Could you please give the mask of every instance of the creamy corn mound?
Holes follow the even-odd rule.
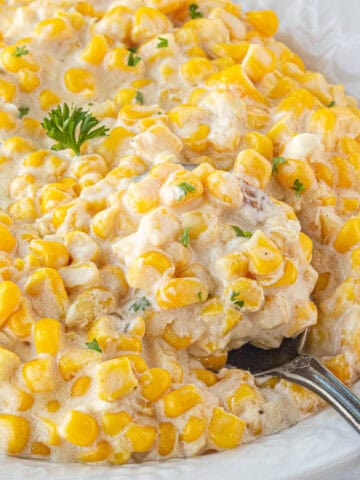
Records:
[[[298,55],[274,38],[279,23],[274,11],[245,12],[227,0],[137,0],[103,1],[0,0],[0,448],[9,454],[68,462],[107,462],[114,464],[196,455],[209,451],[229,449],[290,426],[324,405],[319,398],[307,390],[277,378],[254,379],[248,372],[226,368],[227,352],[248,342],[263,348],[277,348],[285,337],[294,337],[311,326],[309,346],[340,379],[350,385],[360,373],[359,275],[360,269],[360,110],[341,85],[330,85],[322,74],[307,70]],[[55,138],[55,114],[79,111],[97,122],[98,134]],[[69,122],[60,124],[68,133]]]

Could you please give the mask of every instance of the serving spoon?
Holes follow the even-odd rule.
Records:
[[[255,377],[264,376],[277,376],[304,387],[314,392],[329,404],[360,434],[360,401],[353,393],[313,356],[303,353],[308,331],[308,329],[296,338],[284,339],[279,348],[266,350],[247,344],[238,349],[229,352],[227,366],[250,371]]]

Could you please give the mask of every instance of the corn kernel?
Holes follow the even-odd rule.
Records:
[[[165,309],[178,308],[201,302],[206,300],[208,296],[208,288],[203,282],[195,278],[175,278],[169,280],[158,289],[156,293],[156,300],[160,308]]]
[[[193,385],[186,385],[163,396],[163,398],[165,415],[170,418],[174,418],[179,416],[188,411],[194,407],[202,401],[202,397],[200,393],[197,388]]]
[[[346,253],[355,245],[360,241],[360,217],[355,217],[348,220],[342,227],[338,233],[336,238],[334,242],[334,246],[337,252],[342,253]]]
[[[18,286],[14,283],[10,281],[4,281],[0,283],[0,329],[6,321],[20,306],[21,292]]]
[[[99,433],[99,428],[97,423],[95,419],[91,416],[85,413],[76,410],[72,410],[68,414],[64,428],[64,438],[69,442],[77,446],[84,447],[92,445],[95,441]]]
[[[90,387],[91,383],[91,378],[88,376],[84,376],[77,378],[74,382],[71,387],[71,396],[74,397],[80,397],[86,394]]]
[[[105,413],[102,417],[101,423],[103,431],[107,435],[111,436],[115,436],[119,434],[125,427],[127,425],[132,422],[132,418],[130,414],[124,411],[113,413]]]
[[[10,380],[15,371],[20,365],[20,359],[17,354],[7,349],[0,347],[0,382],[4,382]]]
[[[245,421],[230,413],[225,412],[221,407],[214,407],[213,414],[209,427],[209,434],[211,439],[217,447],[224,449],[233,448],[238,445],[241,441],[246,425]]]
[[[35,347],[38,354],[44,354],[55,355],[58,353],[60,340],[61,327],[60,322],[54,319],[50,318],[44,318],[37,321],[35,325],[34,332],[34,337]]]
[[[254,150],[248,149],[240,152],[236,159],[236,162],[234,168],[236,174],[248,181],[248,183],[253,184],[257,187],[264,189],[268,182],[270,181],[272,173],[272,168],[270,162],[265,157]]]
[[[104,35],[95,35],[90,41],[81,55],[82,59],[91,64],[98,65],[102,62],[109,48],[108,43]]]
[[[52,91],[48,89],[41,91],[39,95],[39,100],[40,106],[42,110],[47,110],[51,108],[51,107],[60,103],[60,98],[57,94]]]
[[[176,440],[176,430],[173,424],[169,422],[160,422],[159,442],[158,449],[159,455],[164,456],[170,455],[174,448]]]
[[[99,397],[103,400],[111,402],[123,397],[131,392],[136,387],[138,383],[133,373],[129,359],[125,357],[120,357],[104,362],[97,367],[96,376]]]
[[[66,88],[73,93],[79,93],[90,94],[94,92],[95,88],[95,80],[93,74],[84,69],[80,68],[70,68],[65,74],[64,80]]]
[[[125,435],[130,442],[133,452],[141,453],[149,451],[153,445],[156,439],[157,433],[155,428],[151,426],[132,424],[128,429]]]
[[[28,362],[23,365],[23,378],[27,386],[32,392],[37,393],[41,393],[54,391],[56,386],[55,379],[55,367],[53,359],[50,357],[42,357]]]
[[[195,369],[194,372],[198,380],[199,380],[207,386],[210,387],[216,384],[218,381],[217,375],[215,373],[208,370],[200,369]]]
[[[180,439],[185,442],[192,442],[196,440],[204,433],[206,426],[206,420],[202,418],[191,416],[187,422],[180,436]]]
[[[257,275],[269,275],[279,268],[283,262],[283,258],[279,250],[272,240],[270,240],[262,231],[256,231],[251,238],[246,244],[246,254],[249,260],[249,268],[251,272]]]
[[[18,416],[7,414],[0,414],[0,429],[2,433],[0,440],[0,445],[7,453],[15,455],[21,453],[27,445],[30,435],[30,426],[29,421],[25,418]]]
[[[275,12],[271,10],[265,10],[261,11],[250,11],[246,13],[246,19],[249,24],[255,29],[263,35],[269,37],[274,36],[278,30],[279,22],[278,18]]]
[[[144,372],[140,378],[139,382],[141,386],[141,393],[144,398],[151,402],[157,401],[169,388],[171,384],[171,380],[170,375],[167,370],[159,368],[153,368]]]

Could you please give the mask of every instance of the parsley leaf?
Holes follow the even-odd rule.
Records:
[[[17,116],[21,119],[24,116],[28,114],[30,109],[29,107],[19,107],[18,109],[19,115]]]
[[[273,160],[273,168],[272,172],[274,173],[278,173],[278,165],[281,164],[287,163],[287,160],[283,157],[274,157]]]
[[[134,46],[135,47],[129,47],[128,50],[129,52],[136,53],[138,51],[138,47]]]
[[[177,191],[176,198],[177,200],[181,200],[183,198],[189,193],[191,193],[195,191],[195,187],[187,182],[182,182],[176,186],[178,189],[178,193]]]
[[[18,46],[16,46],[15,51],[13,54],[14,57],[20,57],[26,55],[30,53],[26,46],[25,45],[20,47]]]
[[[305,191],[305,187],[304,186],[300,181],[298,178],[296,179],[295,180],[293,185],[291,188],[295,191],[295,195],[296,197],[300,197],[302,192]]]
[[[231,226],[235,232],[237,237],[240,237],[251,238],[253,234],[249,231],[245,231],[243,230],[239,227],[235,225],[231,225]]]
[[[95,338],[90,342],[86,342],[85,345],[90,349],[96,351],[100,353],[102,353],[102,349],[100,347],[96,338]]]
[[[329,103],[327,107],[329,108],[333,108],[336,104],[336,103],[333,99],[333,101]]]
[[[190,238],[189,233],[190,227],[186,227],[183,232],[180,242],[186,247],[188,247],[190,243]]]
[[[139,90],[136,94],[136,95],[135,99],[136,103],[143,105],[144,103],[144,97],[143,95]]]
[[[135,55],[133,51],[130,51],[130,53],[128,59],[128,66],[132,67],[136,67],[141,60],[141,57]]]
[[[231,295],[230,299],[238,309],[240,309],[244,307],[244,303],[246,303],[242,300],[238,300],[238,298],[240,294],[240,292],[235,292],[233,291]]]
[[[49,116],[44,118],[41,124],[49,137],[58,142],[50,148],[55,151],[64,150],[68,148],[72,149],[76,155],[80,155],[80,150],[81,146],[85,141],[99,137],[106,136],[109,130],[106,126],[99,126],[100,121],[93,116],[90,112],[86,111],[81,107],[69,107],[66,103],[59,105],[54,109],[49,112]]]
[[[159,41],[157,45],[157,48],[164,48],[168,47],[169,42],[168,41],[168,40],[162,37],[159,37],[158,39]]]
[[[200,302],[201,300],[202,302],[202,293],[200,290],[197,295],[197,296]]]
[[[151,305],[151,304],[147,298],[146,297],[142,297],[134,303],[129,307],[129,311],[135,311],[133,312],[143,311]]]
[[[191,18],[194,19],[203,17],[203,15],[199,10],[199,6],[196,4],[194,3],[189,5],[189,13]]]

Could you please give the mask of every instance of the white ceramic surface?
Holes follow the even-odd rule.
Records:
[[[28,461],[0,456],[0,480],[6,480],[93,480],[101,478],[108,480],[126,479],[141,480],[165,479],[170,480],[217,480],[223,478],[227,480],[355,480],[360,479],[360,438],[336,413],[328,409],[279,434],[260,440],[253,444],[222,453],[189,459],[118,467],[93,467],[81,465],[58,465],[37,461]],[[360,0],[245,0],[240,2],[245,8],[254,9],[258,7],[275,8],[282,22],[279,37],[305,58],[308,67],[326,74],[331,81],[345,84],[350,93],[360,98]],[[360,383],[356,391],[360,394]]]

